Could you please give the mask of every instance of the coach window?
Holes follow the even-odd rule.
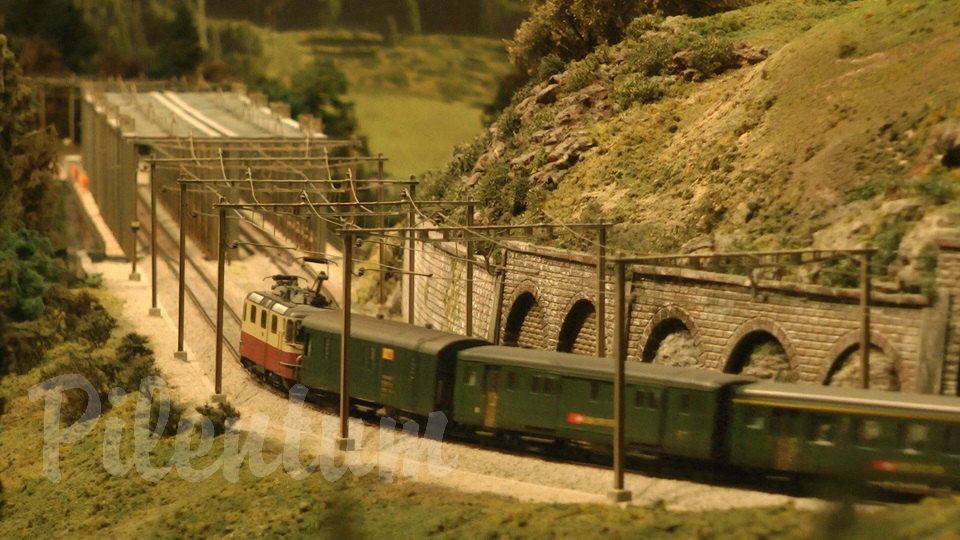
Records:
[[[925,451],[929,437],[929,426],[924,424],[914,423],[905,424],[901,423],[897,427],[898,438],[904,451],[908,453],[919,453]]]
[[[250,308],[250,322],[255,323],[256,323],[256,316],[257,310],[256,306],[251,305]]]
[[[649,392],[647,403],[648,409],[653,410],[657,409],[658,403],[657,394],[653,392]]]
[[[548,377],[543,380],[543,393],[547,395],[554,395],[554,381]]]
[[[766,427],[766,410],[758,407],[747,407],[745,414],[746,428],[757,430],[764,430]]]
[[[856,443],[861,446],[875,447],[880,439],[882,432],[880,421],[869,419],[860,419],[856,422],[855,437]]]
[[[774,408],[770,428],[772,434],[784,437],[793,436],[795,431],[795,424],[797,411],[790,409],[784,409]]]
[[[641,408],[644,404],[644,400],[645,392],[641,390],[637,390],[635,393],[635,402],[634,404],[635,408]]]
[[[828,416],[813,415],[810,420],[810,430],[808,434],[808,440],[818,445],[833,445],[835,440],[836,434],[835,423],[833,418]]]
[[[955,427],[944,427],[943,436],[943,452],[952,455],[960,455],[960,427],[953,426]]]
[[[476,370],[472,368],[468,368],[465,373],[465,382],[466,386],[470,386],[471,387],[476,386],[477,380],[477,375]]]
[[[506,388],[509,390],[517,390],[517,377],[516,373],[512,372],[508,372],[507,375]]]
[[[265,309],[260,310],[260,325],[262,329],[266,329],[267,325],[267,314]]]
[[[590,400],[595,402],[599,400],[600,390],[600,384],[597,382],[590,382]]]
[[[539,377],[533,377],[531,384],[531,392],[534,393],[540,393],[541,391],[541,378]]]
[[[679,412],[683,414],[689,414],[690,406],[690,397],[688,393],[684,393],[680,395]]]

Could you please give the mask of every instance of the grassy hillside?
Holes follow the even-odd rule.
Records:
[[[594,221],[599,217],[618,224],[612,237],[618,247],[635,252],[673,252],[695,244],[710,249],[759,249],[807,247],[836,248],[871,241],[887,250],[878,270],[893,275],[905,265],[893,255],[916,256],[930,238],[922,230],[955,222],[957,167],[942,162],[942,148],[960,123],[960,79],[954,74],[960,58],[960,4],[952,0],[831,2],[806,0],[769,0],[744,9],[702,19],[645,17],[634,22],[625,41],[558,70],[556,77],[518,95],[493,132],[461,151],[460,157],[433,177],[435,194],[479,198],[488,203],[487,221],[536,220],[540,209],[560,221]],[[576,246],[576,240],[563,239],[564,246]]]

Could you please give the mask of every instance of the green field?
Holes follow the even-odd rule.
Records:
[[[451,157],[454,145],[472,139],[481,130],[481,110],[461,102],[449,102],[417,96],[373,91],[359,91],[349,96],[355,101],[357,114],[364,133],[368,135],[370,151],[374,154],[383,153],[388,159],[386,170],[394,178],[406,178],[412,175],[420,176],[424,171],[442,166]]]
[[[349,81],[348,100],[355,103],[361,134],[368,137],[370,151],[374,154],[383,153],[389,160],[387,169],[392,177],[403,178],[440,167],[450,158],[455,145],[470,140],[481,132],[482,106],[493,101],[498,81],[510,71],[504,44],[501,40],[478,37],[432,35],[406,36],[394,47],[383,46],[376,34],[342,31],[318,31],[274,32],[258,27],[266,60],[266,73],[271,77],[288,82],[296,71],[310,65],[314,56],[331,58]]]

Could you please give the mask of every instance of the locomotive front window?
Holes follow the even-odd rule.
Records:
[[[276,315],[272,315],[271,318],[271,333],[275,334],[277,333],[278,325],[278,318]]]
[[[251,305],[250,308],[250,322],[255,323],[256,323],[256,318],[257,310],[256,306]]]
[[[305,339],[304,330],[303,325],[302,327],[301,321],[297,320],[295,323],[294,338],[296,343],[303,343]]]
[[[260,325],[262,329],[266,329],[267,325],[267,314],[265,309],[260,310]]]
[[[248,307],[246,303],[244,303],[243,306],[243,311],[241,319],[241,321],[245,320],[247,316],[247,309]]]

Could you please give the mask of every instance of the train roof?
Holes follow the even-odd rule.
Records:
[[[613,380],[614,363],[612,358],[601,359],[596,357],[560,352],[491,345],[469,349],[460,353],[460,358],[490,364],[505,365],[543,369],[564,373],[574,374],[607,380]],[[683,368],[636,362],[627,362],[625,368],[626,380],[630,382],[642,382],[702,390],[711,390],[730,385],[743,384],[756,381],[755,378],[718,372],[704,369]]]
[[[351,336],[357,338],[397,348],[413,350],[429,354],[437,354],[446,348],[456,345],[463,347],[487,345],[488,341],[482,339],[464,336],[448,332],[391,321],[354,313],[351,317]],[[303,327],[323,332],[337,334],[341,333],[343,311],[330,309],[318,311],[307,316],[303,322]]]
[[[824,386],[818,385],[796,384],[769,382],[760,382],[737,389],[737,399],[743,401],[754,401],[766,404],[779,405],[801,405],[805,408],[814,409],[820,407],[827,411],[840,412],[855,412],[882,415],[913,415],[928,418],[950,420],[960,423],[960,398],[951,396]]]
[[[320,310],[327,310],[330,308],[322,308],[304,304],[291,302],[270,291],[258,291],[247,294],[247,300],[262,307],[278,313],[285,316],[295,318],[301,318]]]

